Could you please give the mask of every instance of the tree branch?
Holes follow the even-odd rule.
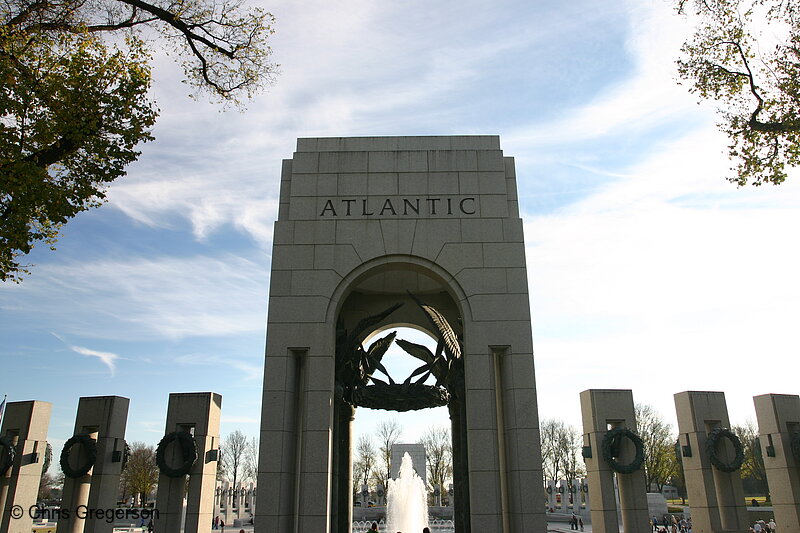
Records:
[[[763,122],[758,120],[758,116],[764,109],[764,101],[755,82],[755,78],[745,53],[740,43],[733,41],[723,41],[719,44],[732,46],[736,48],[739,57],[742,62],[746,72],[735,71],[727,68],[721,65],[713,64],[714,67],[729,74],[743,77],[748,80],[749,91],[757,101],[757,105],[751,114],[747,124],[752,130],[767,133],[787,133],[800,131],[800,122],[796,121],[771,121]]]
[[[174,14],[164,9],[141,0],[118,0],[134,7],[150,13],[179,31],[185,36],[190,43],[194,41],[200,42],[212,50],[222,54],[231,59],[234,57],[234,52],[225,48],[214,42],[194,32],[190,26]],[[196,47],[192,46],[193,52],[198,55]]]
[[[19,13],[13,17],[6,23],[3,24],[4,27],[8,27],[17,25],[24,21],[28,16],[37,11],[49,5],[45,0],[41,2],[34,2],[29,5]]]

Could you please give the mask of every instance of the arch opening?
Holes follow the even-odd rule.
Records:
[[[353,424],[357,407],[377,408],[388,411],[406,411],[446,406],[450,422],[452,439],[454,520],[457,532],[469,532],[469,526],[465,393],[462,352],[463,331],[460,306],[450,285],[431,271],[419,266],[406,263],[385,263],[364,271],[353,279],[341,294],[336,317],[336,374],[334,414],[334,456],[332,508],[332,531],[349,531],[352,523],[353,501]],[[399,376],[381,362],[391,346],[399,346],[405,362],[411,362]],[[433,347],[399,338],[392,329],[399,326],[413,329],[433,339]]]
[[[443,446],[452,447],[449,413],[445,406],[402,412],[372,409],[365,407],[356,407],[353,428],[352,444],[353,478],[353,531],[365,531],[373,521],[378,522],[380,531],[387,527],[387,480],[397,478],[400,457],[406,452],[411,452],[415,472],[424,480],[429,511],[428,518],[440,524],[452,522],[451,493],[452,483],[451,460],[442,454],[451,453]],[[403,379],[419,366],[418,361],[397,346],[392,346],[384,357],[383,361],[389,373],[399,379]],[[394,323],[380,332],[376,331],[366,337],[365,345],[388,331],[396,330],[398,338],[425,345],[434,351],[437,343],[432,336],[420,328],[409,328]],[[391,442],[400,446],[395,447],[393,456],[391,446],[386,446],[386,439],[392,439],[391,430],[396,428],[397,434]],[[423,445],[425,450],[425,462],[420,462],[419,445]],[[370,465],[368,459],[371,445],[374,463]],[[430,377],[425,383],[432,384],[435,378]],[[383,452],[384,447],[389,451],[388,458]]]

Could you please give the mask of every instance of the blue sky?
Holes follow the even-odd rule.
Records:
[[[589,388],[632,388],[635,400],[651,404],[674,422],[673,394],[686,390],[724,390],[734,422],[754,417],[751,396],[771,392],[795,394],[800,260],[794,232],[800,224],[800,175],[779,187],[738,189],[723,179],[730,167],[712,106],[700,105],[676,82],[675,59],[691,22],[675,15],[666,0],[544,2],[278,1],[264,5],[278,18],[272,46],[282,72],[276,85],[239,113],[187,98],[176,65],[157,52],[154,94],[161,111],[154,142],[142,145],[142,156],[110,190],[107,205],[77,217],[66,226],[55,253],[39,246],[30,256],[34,273],[20,285],[0,284],[0,390],[10,401],[36,399],[54,403],[50,434],[57,449],[71,435],[78,396],[117,394],[131,398],[128,439],[156,443],[163,434],[168,392],[213,391],[223,394],[223,435],[238,428],[254,436],[258,431],[272,234],[282,159],[291,157],[297,137],[377,135],[499,134],[506,155],[515,157],[526,236],[540,417],[560,417],[579,427],[579,392]],[[400,419],[411,442],[430,425],[446,423],[442,411]],[[381,417],[359,411],[357,430],[369,434]]]

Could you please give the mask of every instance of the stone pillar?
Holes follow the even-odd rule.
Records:
[[[104,517],[79,513],[78,509],[98,510],[115,509],[119,490],[119,482],[125,450],[125,432],[130,399],[117,396],[80,397],[77,411],[73,439],[88,437],[94,441],[96,456],[93,464],[85,474],[77,477],[65,476],[61,508],[70,512],[58,520],[57,533],[81,533],[85,530],[91,533],[112,533],[114,523],[108,523]],[[73,469],[78,469],[91,462],[90,451],[78,440],[70,446],[69,439],[61,456],[62,469],[65,462]]]
[[[235,508],[234,520],[241,519],[242,503],[242,499],[241,484],[239,484],[234,491],[233,495],[234,499]]]
[[[255,502],[255,488],[253,484],[254,483],[250,483],[248,488],[247,495],[247,507],[250,517],[254,516]]]
[[[377,490],[377,499],[376,504],[379,506],[386,506],[386,484],[382,483],[378,483]]]
[[[568,492],[567,481],[562,479],[558,483],[557,491],[560,496],[560,509],[562,513],[568,513]]]
[[[219,428],[222,397],[218,394],[207,391],[202,393],[170,393],[165,431],[166,435],[176,432],[187,432],[192,434],[197,450],[197,459],[188,471],[189,478],[186,502],[186,512],[183,533],[209,532],[212,526],[214,497],[219,445]],[[162,471],[159,476],[158,490],[156,507],[159,511],[159,518],[155,521],[157,533],[180,533],[186,475],[171,478]],[[164,452],[169,468],[177,468],[184,460],[179,443],[176,439],[170,444],[159,443],[159,448],[165,446]],[[230,523],[225,519],[226,526]]]
[[[725,472],[712,465],[710,457],[706,452],[706,444],[710,433],[716,429],[730,427],[724,392],[708,392],[689,391],[674,394],[686,487],[691,508],[693,533],[717,533],[746,531],[749,526],[744,503],[744,495],[739,471]],[[723,461],[732,461],[734,457],[733,444],[723,441],[716,449]]]
[[[800,435],[800,396],[796,395],[766,394],[754,397],[754,401],[759,430],[761,447],[768,481],[775,519],[782,531],[800,531]],[[793,438],[796,444],[792,447]]]
[[[334,410],[333,455],[335,462],[332,473],[333,484],[336,488],[331,495],[332,523],[336,524],[334,530],[342,533],[347,532],[351,529],[353,508],[352,491],[353,484],[352,455],[351,451],[353,446],[352,437],[355,412],[355,408],[343,401],[337,400]]]
[[[218,515],[226,524],[228,523],[227,516],[227,495],[226,482],[221,482],[219,489],[219,508]]]
[[[230,482],[226,481],[223,483],[222,498],[222,508],[223,506],[222,517],[223,521],[227,524],[232,524],[232,503]]]
[[[218,485],[216,485],[214,493],[214,503],[212,515],[212,519],[220,514],[221,487]]]
[[[636,434],[637,430],[632,392],[628,390],[601,390],[589,389],[580,394],[584,431],[584,443],[591,451],[591,457],[584,457],[589,481],[594,492],[595,504],[592,510],[592,528],[597,533],[616,533],[620,531],[617,510],[614,481],[615,472],[602,456],[602,444],[609,429],[626,428]],[[615,473],[619,489],[619,509],[621,513],[623,529],[627,533],[649,533],[648,511],[644,472],[641,468],[631,473]],[[631,439],[621,437],[615,457],[623,465],[631,464],[635,457],[635,445]]]
[[[233,488],[230,483],[225,483],[225,523],[233,526]]]
[[[584,478],[581,482],[581,486],[583,493],[585,505],[584,514],[587,517],[591,518],[591,508],[589,487],[588,483],[588,479]]]
[[[556,505],[556,489],[554,480],[547,480],[547,487],[546,489],[548,512],[552,509],[555,509]]]
[[[5,472],[0,472],[0,531],[31,531],[32,519],[28,512],[29,508],[36,504],[46,449],[46,440],[52,405],[48,402],[34,401],[22,401],[7,403],[0,435],[4,441],[0,448],[0,463],[7,453],[6,445],[13,447],[15,457],[12,463]],[[15,505],[25,510],[20,518],[11,518],[11,510]]]
[[[572,479],[570,482],[570,497],[572,501],[572,506],[574,514],[581,515],[581,497],[582,493],[580,489],[580,481],[577,479]]]

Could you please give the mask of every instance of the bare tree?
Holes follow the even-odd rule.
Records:
[[[580,432],[573,426],[567,426],[568,430],[564,437],[564,448],[567,452],[565,457],[564,464],[565,475],[571,487],[574,480],[585,476],[586,473],[584,461],[580,453],[582,446],[582,440]]]
[[[654,485],[657,492],[661,492],[665,484],[677,473],[678,467],[675,451],[675,441],[677,437],[672,431],[671,425],[664,421],[663,417],[652,406],[643,404],[636,404],[635,411],[638,433],[644,443],[645,459],[644,465],[646,486],[649,491]]]
[[[582,461],[578,456],[581,445],[580,435],[577,429],[557,419],[547,419],[542,422],[540,428],[543,462],[543,471],[545,479],[556,481],[560,479],[567,479],[570,484],[574,479],[582,476],[585,471]]]
[[[231,488],[236,489],[241,478],[244,473],[249,445],[248,439],[240,430],[236,430],[225,438],[224,443],[220,446],[221,456],[221,466],[224,477],[231,483]],[[234,491],[234,505],[239,505],[236,497],[237,493]]]
[[[156,464],[156,451],[154,446],[137,441],[130,444],[130,453],[125,467],[122,473],[120,483],[125,493],[129,493],[133,496],[138,496],[141,506],[146,505],[149,496],[156,488],[158,481],[158,468]]]
[[[357,492],[362,485],[369,485],[370,476],[377,462],[377,452],[371,438],[367,435],[362,435],[359,439],[356,450],[356,457],[353,464],[354,476],[354,490]]]
[[[386,484],[385,473],[382,465],[378,465],[372,469],[369,475],[368,485],[372,487],[377,490],[378,487]]]
[[[255,437],[251,437],[247,444],[243,457],[242,480],[243,483],[249,481],[255,483],[257,478],[259,449],[258,441]]]
[[[385,476],[382,481],[385,485],[391,477],[391,446],[397,442],[402,432],[402,428],[395,419],[381,421],[377,429],[377,433],[380,444],[379,452],[380,451],[383,470]]]
[[[429,429],[422,438],[422,443],[425,448],[428,476],[427,474],[427,479],[430,489],[433,490],[438,487],[441,491],[447,480],[452,477],[452,441],[449,427],[443,426]]]
[[[53,498],[54,489],[58,488],[58,483],[56,477],[46,472],[41,475],[39,488],[37,496],[38,500],[48,500]]]

